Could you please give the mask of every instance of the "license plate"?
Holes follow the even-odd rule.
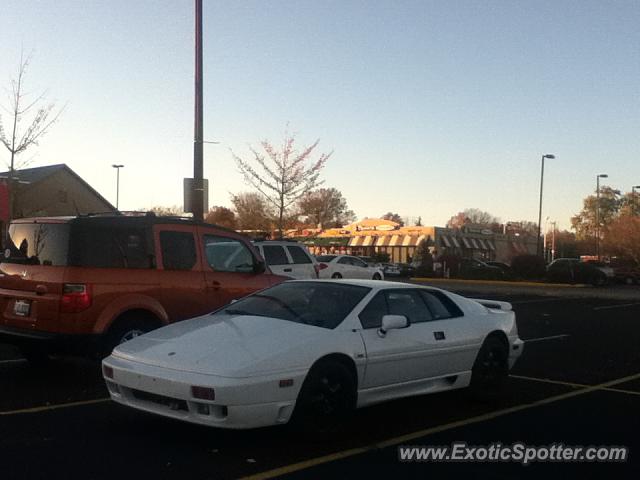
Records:
[[[28,301],[20,300],[16,300],[15,304],[14,305],[14,314],[18,316],[22,316],[24,317],[29,316],[31,303]]]

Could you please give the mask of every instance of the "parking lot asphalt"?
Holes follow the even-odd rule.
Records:
[[[581,476],[595,479],[609,474],[619,478],[637,478],[640,471],[640,442],[636,436],[640,426],[640,289],[625,289],[613,297],[602,294],[615,289],[590,289],[591,295],[576,298],[559,293],[512,292],[500,287],[479,285],[475,289],[463,288],[465,295],[511,301],[516,312],[521,337],[526,341],[524,353],[512,372],[504,397],[491,403],[479,403],[461,391],[405,399],[358,410],[337,436],[327,439],[300,436],[283,427],[243,431],[225,431],[177,422],[123,408],[107,400],[97,363],[78,359],[54,359],[44,367],[29,366],[12,348],[0,345],[0,462],[3,479],[69,478],[179,478],[202,479],[247,477],[260,478],[387,478],[392,475],[413,478],[439,474],[449,476],[468,473],[489,478],[515,478]],[[561,443],[565,445],[613,445],[629,447],[629,460],[624,463],[536,463],[526,466],[516,463],[405,463],[398,461],[397,445],[448,445],[457,440],[476,445],[520,442],[534,446]]]

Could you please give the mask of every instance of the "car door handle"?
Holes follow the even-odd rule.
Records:
[[[35,289],[35,293],[38,295],[43,295],[47,293],[48,291],[47,287],[44,285],[41,284],[37,285]]]
[[[286,268],[282,271],[287,272],[292,272],[292,268]]]
[[[435,340],[443,340],[445,339],[445,335],[443,331],[433,331]]]
[[[213,290],[219,290],[221,287],[221,283],[217,281],[213,281],[209,283],[209,288]]]

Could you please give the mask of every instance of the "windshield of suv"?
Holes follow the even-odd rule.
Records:
[[[38,265],[63,266],[67,265],[69,237],[69,225],[65,223],[16,223],[10,225],[2,261],[8,263],[14,263]]]
[[[353,285],[323,282],[285,282],[242,299],[214,313],[214,315],[251,315],[268,317],[330,329],[337,327],[370,290],[369,288]]]

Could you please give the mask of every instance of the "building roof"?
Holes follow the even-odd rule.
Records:
[[[65,169],[65,168],[70,170],[66,164],[55,164],[46,166],[22,169],[13,171],[13,179],[30,184],[37,183],[53,174]],[[0,178],[8,178],[9,174],[9,171],[0,173]]]
[[[65,164],[55,164],[46,166],[22,169],[13,171],[13,179],[18,181],[23,184],[24,190],[29,189],[40,182],[57,173],[64,171],[73,177],[90,191],[111,210],[116,212],[116,208],[88,183],[68,166]],[[0,179],[6,179],[9,175],[9,171],[0,173]]]

